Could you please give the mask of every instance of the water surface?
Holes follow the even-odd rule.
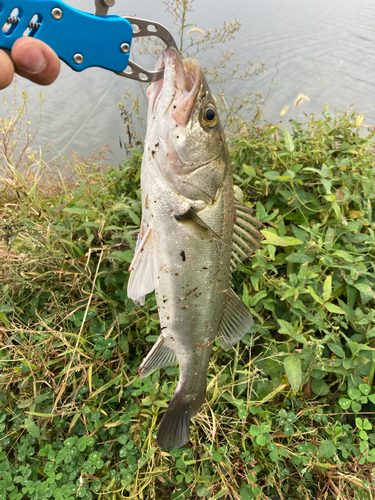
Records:
[[[375,4],[371,2],[354,2],[350,0],[261,0],[233,0],[226,2],[219,0],[196,0],[187,20],[205,31],[236,18],[241,21],[242,27],[235,40],[222,47],[235,50],[235,61],[265,62],[266,72],[242,82],[229,82],[223,86],[228,102],[235,95],[243,96],[248,92],[261,92],[267,98],[264,108],[266,119],[278,123],[282,107],[290,105],[289,112],[282,119],[285,124],[291,118],[304,119],[303,113],[321,112],[327,102],[331,111],[346,109],[355,104],[354,110],[365,115],[365,125],[375,125],[375,23]],[[125,154],[119,143],[119,137],[125,136],[123,123],[117,106],[126,90],[139,91],[139,84],[95,67],[78,74],[63,64],[61,74],[55,85],[43,88],[19,78],[18,88],[27,90],[31,121],[36,122],[38,118],[39,90],[43,92],[43,116],[42,125],[34,145],[44,147],[47,141],[53,144],[54,151],[74,150],[83,155],[88,155],[105,143],[111,148],[113,164],[120,163]],[[111,14],[134,15],[164,23],[177,39],[177,32],[170,16],[165,12],[162,0],[140,0],[133,2],[117,0]],[[67,4],[93,13],[94,0],[68,0]],[[221,53],[218,45],[215,52],[207,53],[200,58],[202,65],[207,64]],[[301,92],[311,99],[296,110],[293,104]],[[8,99],[12,99],[13,89],[2,92]]]

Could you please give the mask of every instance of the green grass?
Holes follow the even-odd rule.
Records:
[[[157,338],[159,322],[153,293],[141,309],[126,297],[127,273],[138,231],[141,207],[139,186],[141,151],[134,150],[121,169],[101,168],[94,162],[70,161],[74,174],[68,183],[45,174],[13,169],[3,161],[0,193],[0,499],[160,499],[194,498],[265,499],[273,495],[294,499],[328,498],[362,500],[374,499],[375,427],[374,353],[375,319],[374,137],[360,135],[354,116],[325,114],[320,118],[311,116],[303,126],[294,121],[292,134],[266,124],[230,141],[235,178],[245,202],[254,207],[257,216],[266,226],[264,249],[259,251],[234,274],[234,287],[252,313],[256,323],[236,348],[225,352],[216,344],[209,369],[207,401],[191,425],[191,440],[182,450],[162,451],[154,440],[157,427],[178,382],[178,368],[167,368],[141,380],[136,369]],[[3,145],[8,141],[3,122]],[[32,153],[24,153],[23,166]]]

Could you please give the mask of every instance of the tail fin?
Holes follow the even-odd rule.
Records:
[[[157,442],[160,447],[169,449],[176,448],[181,448],[189,440],[190,432],[189,428],[190,424],[191,408],[190,403],[183,401],[183,400],[178,392],[176,392],[169,405],[162,419],[157,434]]]

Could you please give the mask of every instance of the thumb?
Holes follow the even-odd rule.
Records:
[[[60,71],[60,61],[57,55],[50,47],[40,40],[26,37],[22,37],[14,43],[11,53],[14,65],[18,74],[40,85],[48,85],[54,82]]]

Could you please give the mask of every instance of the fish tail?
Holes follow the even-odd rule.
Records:
[[[182,447],[189,439],[190,434],[189,425],[190,427],[191,407],[189,402],[185,401],[178,392],[176,392],[169,405],[161,421],[157,434],[157,442],[160,447],[169,449]]]
[[[186,444],[190,436],[190,418],[194,416],[199,410],[205,400],[205,394],[206,386],[204,389],[195,394],[188,394],[184,393],[183,389],[177,389],[161,421],[157,434],[157,442],[160,447],[169,449],[176,448],[180,448]]]

